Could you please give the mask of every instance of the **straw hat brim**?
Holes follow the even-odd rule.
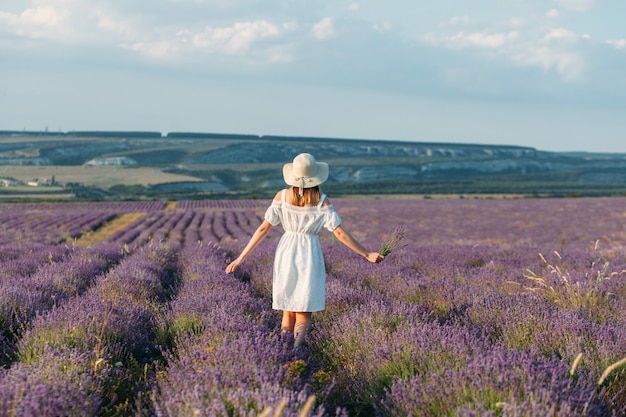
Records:
[[[311,188],[319,185],[323,183],[328,179],[329,173],[329,165],[324,162],[316,162],[317,167],[315,176],[306,177],[304,181],[304,188]],[[294,176],[293,171],[293,163],[288,163],[283,166],[283,173],[284,181],[289,185],[299,187],[302,185],[302,181]]]

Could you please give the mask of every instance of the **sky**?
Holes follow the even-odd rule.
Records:
[[[0,4],[0,130],[46,130],[51,131],[100,130],[231,133],[527,146],[549,151],[626,152],[626,4],[625,0],[267,0],[3,0]]]

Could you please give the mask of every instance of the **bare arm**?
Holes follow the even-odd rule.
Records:
[[[237,268],[244,260],[258,245],[269,233],[272,227],[272,226],[266,219],[257,229],[240,255],[233,261],[228,265],[226,269],[226,273],[234,272]]]
[[[361,256],[365,257],[369,262],[376,263],[380,262],[385,257],[377,252],[373,252],[369,251],[365,248],[348,232],[341,226],[338,226],[333,232],[334,236],[342,243],[355,252]]]

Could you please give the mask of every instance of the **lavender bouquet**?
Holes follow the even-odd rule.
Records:
[[[405,238],[406,234],[406,230],[404,226],[396,226],[385,238],[381,247],[379,253],[384,256],[388,255],[391,251],[396,249],[401,241]]]

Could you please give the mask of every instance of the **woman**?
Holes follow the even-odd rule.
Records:
[[[281,332],[291,332],[294,336],[294,346],[298,347],[303,344],[311,323],[312,312],[324,310],[325,306],[325,288],[326,278],[325,267],[318,234],[325,228],[333,233],[337,239],[358,254],[374,264],[380,262],[384,257],[378,253],[367,250],[341,226],[342,220],[318,186],[328,179],[329,168],[327,163],[317,162],[313,156],[307,153],[302,153],[294,158],[293,163],[284,164],[283,171],[284,180],[290,187],[278,192],[266,212],[263,222],[255,232],[242,252],[226,269],[227,274],[233,272],[269,233],[272,227],[282,223],[285,232],[278,243],[274,262],[273,277],[273,309],[283,310]]]

